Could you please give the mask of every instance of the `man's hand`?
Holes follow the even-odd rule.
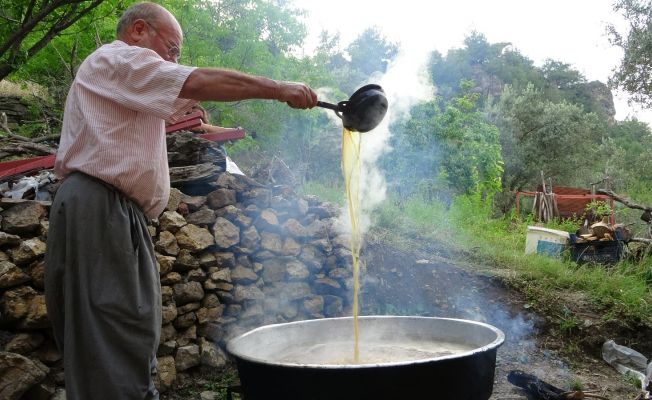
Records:
[[[281,101],[286,102],[290,107],[300,109],[313,108],[317,102],[317,94],[308,86],[302,83],[280,81],[278,91],[278,100]]]

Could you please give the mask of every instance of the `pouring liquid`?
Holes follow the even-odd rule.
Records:
[[[360,132],[352,131],[344,128],[342,138],[342,158],[341,165],[344,178],[351,228],[351,244],[354,292],[352,306],[354,339],[353,362],[360,363],[359,340],[359,325],[358,321],[359,307],[358,300],[360,284],[359,281],[359,261],[360,235],[358,226],[360,207],[359,188],[360,190],[360,146],[361,136]]]

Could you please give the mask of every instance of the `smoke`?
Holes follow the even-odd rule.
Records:
[[[372,131],[362,134],[361,149],[360,193],[361,207],[359,218],[360,235],[363,236],[369,230],[371,223],[371,216],[375,208],[386,199],[387,187],[385,178],[377,163],[380,157],[391,152],[390,139],[392,135],[391,127],[393,123],[409,116],[411,106],[430,99],[435,95],[435,89],[429,79],[426,67],[430,51],[422,48],[408,47],[401,50],[396,58],[390,62],[386,73],[373,75],[365,84],[378,83],[383,89],[388,100],[388,111],[382,122]],[[342,215],[339,225],[343,231],[348,232],[350,228],[350,220],[348,215]],[[328,91],[320,91],[326,96]],[[401,157],[397,153],[394,157]]]
[[[453,297],[454,309],[461,313],[460,317],[477,321],[491,324],[502,330],[505,334],[508,342],[518,343],[521,348],[528,349],[534,348],[536,344],[533,338],[536,333],[534,325],[536,321],[536,316],[525,314],[515,308],[508,311],[507,300],[496,301],[482,291],[478,290],[466,290],[463,294]]]

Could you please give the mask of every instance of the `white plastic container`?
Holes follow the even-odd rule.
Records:
[[[525,251],[526,254],[536,253],[557,256],[561,255],[561,254],[568,244],[570,236],[569,232],[534,226],[528,226],[527,231]]]

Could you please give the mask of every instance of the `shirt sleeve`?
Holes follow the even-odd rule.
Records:
[[[112,100],[132,110],[149,114],[168,120],[173,120],[185,114],[197,101],[190,99],[181,99],[179,95],[184,83],[195,67],[181,65],[164,60],[155,52],[149,49],[125,45],[98,53],[90,63],[86,72],[89,76],[87,81],[93,84],[85,85],[87,89],[100,93],[110,93]],[[85,81],[82,77],[79,81]]]

